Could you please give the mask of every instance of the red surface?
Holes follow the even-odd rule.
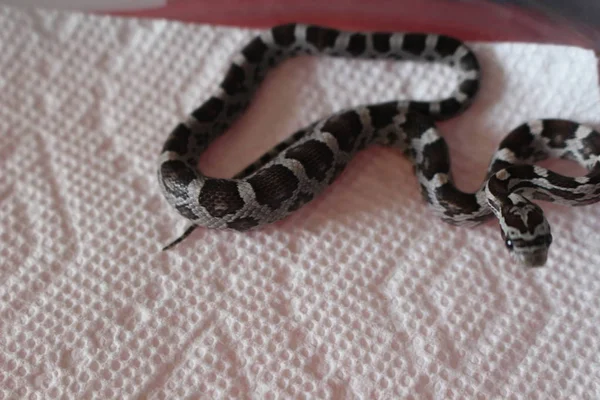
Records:
[[[552,19],[517,7],[481,1],[433,0],[376,0],[367,2],[363,0],[306,0],[302,1],[268,0],[250,1],[246,0],[213,1],[209,0],[173,0],[165,7],[134,12],[112,13],[117,15],[172,19],[189,22],[261,28],[287,22],[315,23],[339,28],[388,31],[425,31],[453,35],[464,40],[479,41],[512,41],[569,44],[592,48],[593,44],[588,35],[583,34],[580,28],[574,28],[558,16]]]

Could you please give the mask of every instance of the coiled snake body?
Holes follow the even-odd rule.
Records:
[[[453,184],[447,144],[435,127],[435,122],[456,116],[470,105],[479,88],[480,74],[479,64],[473,52],[459,40],[446,36],[420,33],[348,32],[310,25],[290,24],[275,27],[254,38],[236,56],[217,92],[174,129],[163,146],[157,176],[166,200],[192,224],[185,234],[166,248],[178,243],[197,226],[244,231],[282,219],[314,198],[338,176],[356,152],[374,144],[400,148],[413,163],[422,194],[433,211],[445,221],[457,225],[475,225],[495,214],[499,220],[503,239],[513,255],[525,266],[539,266],[545,263],[552,238],[549,225],[540,207],[530,201],[536,199],[571,205],[588,204],[600,200],[599,170],[600,134],[587,127],[565,120],[536,120],[516,128],[502,141],[489,166],[485,182],[476,193],[464,193]],[[200,156],[213,140],[225,132],[247,107],[255,90],[270,68],[284,60],[301,54],[374,59],[414,60],[447,64],[457,72],[460,81],[449,98],[432,102],[400,101],[361,106],[338,112],[297,132],[231,179],[207,178],[197,167]],[[574,178],[563,176],[532,164],[549,157],[571,158],[591,171],[587,176]]]

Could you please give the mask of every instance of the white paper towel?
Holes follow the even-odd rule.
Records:
[[[376,148],[363,152],[327,192],[289,218],[258,232],[240,233],[199,230],[171,252],[161,253],[158,248],[178,235],[185,224],[162,199],[155,178],[156,158],[170,129],[214,90],[234,53],[253,33],[244,30],[0,8],[0,399],[95,398],[207,399],[234,398],[426,399],[555,398],[599,399],[600,395],[600,206],[572,208],[544,205],[555,236],[547,268],[527,271],[511,263],[494,221],[473,229],[453,228],[432,217],[421,200],[410,164],[393,150]],[[481,96],[465,114],[440,126],[450,143],[455,176],[463,189],[477,188],[496,145],[509,130],[530,118],[561,117],[592,124],[600,123],[600,102],[594,53],[582,49],[519,44],[474,44],[484,70]],[[295,129],[345,106],[401,98],[435,98],[451,89],[452,74],[443,68],[402,63],[300,59],[285,64],[269,77],[247,115],[203,159],[205,169],[217,175],[230,176]]]

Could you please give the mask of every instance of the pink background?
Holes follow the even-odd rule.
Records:
[[[368,6],[361,0],[332,0],[328,1],[306,0],[302,1],[268,0],[233,0],[225,2],[216,2],[208,0],[172,0],[164,7],[139,11],[118,12],[114,14],[174,19],[192,22],[249,27],[263,27],[291,21],[320,24],[349,29],[394,30],[428,31],[453,35],[466,40],[489,41],[511,41],[557,43],[592,47],[591,39],[585,33],[587,28],[577,27],[558,16],[551,18],[518,7],[487,2],[463,2],[440,0],[417,2],[409,0],[390,1],[382,0],[371,1]]]

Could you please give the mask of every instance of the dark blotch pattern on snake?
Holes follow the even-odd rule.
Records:
[[[450,172],[450,160],[447,145],[436,129],[435,123],[458,115],[470,105],[479,88],[480,68],[476,56],[464,43],[452,37],[423,33],[347,32],[312,25],[288,24],[275,27],[254,38],[236,56],[218,90],[172,131],[163,147],[158,170],[159,186],[170,205],[192,224],[180,238],[166,248],[178,243],[197,226],[244,231],[280,220],[310,201],[328,186],[351,160],[355,153],[373,144],[399,148],[413,162],[423,197],[439,217],[450,224],[473,226],[495,214],[499,220],[503,237],[512,254],[525,266],[544,265],[552,238],[549,226],[540,208],[530,200],[551,201],[571,205],[589,204],[600,200],[599,167],[600,133],[581,125],[563,120],[537,120],[517,127],[502,141],[489,166],[486,178],[480,189],[474,193],[465,193],[454,185]],[[448,98],[435,101],[397,101],[361,106],[341,111],[314,123],[292,135],[231,179],[218,179],[205,176],[197,167],[200,156],[214,139],[223,134],[244,111],[268,70],[283,61],[298,55],[315,55],[367,59],[410,60],[445,64],[457,73],[459,83]],[[532,164],[549,157],[568,158],[576,161],[591,171],[587,176],[574,178],[562,176]]]

